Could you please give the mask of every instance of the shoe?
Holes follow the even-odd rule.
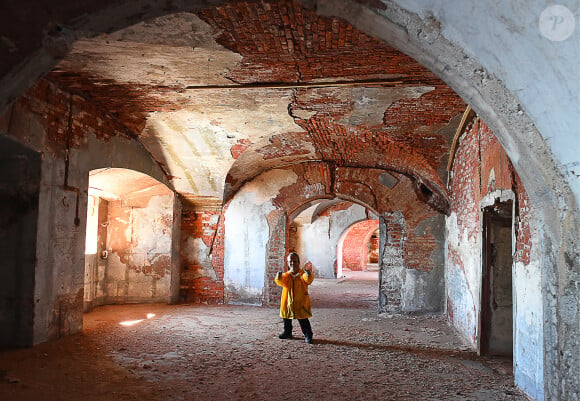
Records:
[[[291,339],[293,338],[292,334],[291,334],[284,332],[282,333],[278,336],[281,339]]]
[[[312,344],[313,340],[311,337],[305,337],[305,343],[310,344]]]

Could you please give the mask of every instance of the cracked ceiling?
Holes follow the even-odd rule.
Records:
[[[176,191],[186,200],[213,199],[217,202],[229,199],[244,183],[270,169],[304,162],[323,161],[333,166],[378,169],[406,175],[440,198],[439,203],[446,201],[445,168],[452,139],[466,105],[448,86],[412,59],[385,44],[366,35],[339,19],[322,17],[293,1],[268,1],[231,2],[194,13],[171,14],[129,27],[120,31],[76,42],[68,55],[46,78],[95,103],[122,124],[139,139],[167,173]]]

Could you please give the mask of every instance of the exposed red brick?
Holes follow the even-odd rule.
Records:
[[[249,147],[253,144],[252,143],[251,141],[247,139],[240,139],[237,143],[230,148],[230,150],[231,154],[234,159],[237,159],[240,155],[242,153]]]
[[[89,133],[102,140],[107,140],[114,136],[127,136],[128,130],[97,106],[86,99],[63,90],[45,79],[41,79],[16,101],[15,107],[26,111],[37,117],[37,121],[41,123],[46,132],[47,141],[46,146],[55,151],[63,151],[68,144],[71,148],[78,148]]]
[[[184,210],[182,217],[181,236],[182,262],[180,290],[181,301],[192,302],[200,302],[214,304],[220,304],[224,302],[224,286],[223,281],[224,267],[223,260],[224,256],[223,237],[223,217],[218,227],[220,211],[211,210],[203,211]],[[183,254],[187,244],[192,239],[201,239],[211,253],[205,256],[210,260],[217,279],[206,276],[199,277],[198,272],[208,268],[186,262],[192,258]]]
[[[441,135],[433,134],[426,136],[424,127],[444,126],[455,116],[462,113],[465,109],[465,103],[448,87],[440,85],[433,91],[425,94],[415,99],[405,99],[394,102],[384,113],[384,123],[387,127],[391,139],[411,147],[428,159],[434,157],[438,160],[448,151],[449,143]]]
[[[330,216],[332,213],[344,210],[346,210],[351,207],[353,203],[351,202],[342,202],[331,206],[326,209],[321,213],[320,212],[320,216]]]
[[[218,40],[223,46],[245,56],[242,65],[231,72],[230,77],[238,82],[277,81],[306,81],[329,76],[343,77],[379,74],[405,74],[410,81],[439,81],[434,75],[407,56],[390,47],[384,43],[364,34],[342,20],[318,16],[314,11],[303,9],[298,2],[286,0],[278,1],[257,1],[233,2],[201,11],[198,15],[211,25],[221,30],[221,34]]]
[[[288,156],[304,155],[311,152],[304,146],[304,142],[311,142],[310,138],[306,133],[300,132],[298,133],[289,133],[282,135],[275,135],[270,138],[270,144],[257,150],[257,152],[263,155],[263,159],[266,160]]]
[[[361,271],[366,270],[366,266],[369,261],[369,256],[371,247],[370,240],[374,232],[377,231],[379,223],[378,220],[367,220],[354,224],[347,232],[343,242],[343,248],[342,252],[343,258],[343,267],[355,271]]]
[[[458,226],[461,231],[460,235],[466,234],[474,242],[480,234],[480,202],[487,194],[496,190],[511,190],[515,193],[517,200],[517,214],[519,218],[519,224],[516,235],[516,251],[515,260],[525,264],[529,264],[529,254],[531,249],[529,199],[516,172],[514,171],[505,151],[492,132],[480,118],[475,118],[462,135],[455,155],[450,184],[451,200],[451,209],[457,216]],[[461,258],[450,248],[448,252],[449,256],[457,266],[463,267]]]
[[[432,252],[436,249],[437,243],[434,237],[429,232],[425,235],[417,236],[413,230],[408,230],[406,236],[406,240],[404,244],[404,251],[405,267],[412,269],[424,271],[429,271],[434,267],[434,263],[430,256]]]

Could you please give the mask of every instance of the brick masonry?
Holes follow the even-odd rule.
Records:
[[[369,260],[369,255],[371,247],[370,241],[372,236],[378,229],[379,224],[378,220],[369,220],[357,223],[350,228],[344,239],[342,255],[343,257],[343,267],[355,271],[361,271],[366,270],[366,267]]]
[[[516,251],[513,262],[520,262],[526,265],[530,263],[530,253],[532,245],[530,231],[531,214],[529,209],[530,203],[528,196],[504,149],[487,125],[477,116],[467,126],[460,138],[454,159],[449,186],[450,191],[451,211],[457,215],[458,238],[467,238],[471,244],[479,244],[478,238],[481,234],[480,203],[485,196],[497,190],[511,190],[515,194],[516,222],[516,231],[515,240]],[[448,243],[448,258],[465,273],[462,257],[458,254],[457,244]],[[449,298],[447,309],[449,317],[453,322],[455,306]]]
[[[400,86],[430,88],[427,93],[393,102],[380,98],[380,88],[365,88],[370,93],[379,97],[365,107],[365,116],[352,117],[360,99],[351,92],[336,88],[296,89],[287,110],[305,133],[288,132],[272,137],[271,143],[256,151],[256,163],[275,158],[304,156],[309,145],[313,145],[320,160],[333,160],[339,165],[387,167],[411,175],[424,177],[427,182],[442,188],[443,184],[437,173],[438,165],[447,154],[448,140],[440,130],[465,109],[465,103],[440,80],[408,56],[365,34],[340,19],[317,16],[313,11],[304,9],[294,0],[231,2],[199,12],[201,18],[221,33],[216,40],[226,48],[239,54],[244,58],[238,67],[229,71],[228,78],[237,83],[274,82],[311,82],[318,79],[361,79],[396,76]],[[378,118],[368,120],[369,108],[377,108]],[[240,182],[235,178],[230,178],[229,182],[235,185]]]
[[[212,304],[224,304],[224,285],[223,281],[224,269],[224,216],[220,218],[221,210],[184,210],[182,216],[181,243],[181,258],[182,262],[180,290],[180,299],[184,302],[192,302]],[[203,246],[192,247],[188,244],[196,240],[202,240]]]
[[[45,145],[51,150],[58,154],[62,154],[68,145],[72,148],[78,148],[83,147],[88,134],[92,134],[97,138],[105,141],[114,136],[129,137],[129,130],[101,109],[94,103],[80,96],[71,94],[46,79],[41,79],[24,94],[17,100],[13,109],[21,112],[26,112],[37,117],[36,121],[40,123],[46,134]]]

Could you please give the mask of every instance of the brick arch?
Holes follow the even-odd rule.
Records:
[[[368,199],[376,199],[376,195],[372,196],[346,190],[342,192],[336,192],[336,181],[330,177],[331,166],[327,163],[317,162],[292,165],[280,170],[286,170],[294,173],[296,178],[295,182],[280,189],[278,194],[271,199],[274,209],[266,216],[270,229],[265,258],[266,258],[264,297],[263,303],[267,305],[275,305],[279,302],[280,290],[273,282],[273,278],[276,272],[284,269],[284,261],[287,250],[287,230],[289,217],[294,216],[311,205],[314,200],[337,198],[358,204],[378,214],[377,205],[372,202],[367,202]],[[378,172],[367,169],[357,169],[347,175],[350,182],[357,174],[362,181],[371,179]],[[269,182],[262,182],[267,186]],[[360,191],[360,187],[354,189]]]
[[[284,261],[288,250],[286,244],[288,221],[288,217],[298,211],[305,209],[314,201],[321,199],[336,198],[349,200],[371,210],[378,215],[379,211],[376,204],[377,194],[368,193],[377,182],[382,170],[362,169],[351,169],[347,171],[341,171],[347,182],[359,181],[363,183],[367,181],[373,181],[373,185],[350,186],[343,188],[344,192],[339,192],[336,180],[331,173],[332,168],[328,163],[318,162],[296,164],[280,169],[273,169],[265,172],[247,184],[244,190],[240,191],[224,207],[223,212],[226,227],[229,221],[227,214],[237,196],[245,197],[250,196],[245,192],[261,193],[262,189],[269,194],[269,199],[260,198],[260,206],[269,201],[269,206],[265,208],[258,206],[263,214],[255,215],[247,223],[251,224],[259,219],[260,223],[267,220],[268,238],[263,249],[254,258],[264,258],[265,266],[259,267],[264,269],[263,291],[261,302],[255,295],[251,302],[260,302],[267,305],[275,305],[279,302],[280,290],[273,282],[274,275],[285,268]],[[415,196],[408,184],[409,178],[398,188],[410,196]],[[227,263],[224,263],[224,278],[228,270]],[[233,240],[234,247],[237,240]],[[379,192],[379,197],[384,195]]]
[[[379,213],[379,205],[377,201],[377,195],[372,187],[366,183],[370,182],[376,170],[357,168],[346,171],[343,175],[344,179],[337,178],[337,174],[333,165],[325,162],[310,162],[292,165],[284,169],[294,171],[298,179],[293,184],[282,188],[274,200],[275,205],[290,215],[308,207],[308,203],[318,199],[329,199],[336,198],[357,203],[374,212]],[[361,184],[357,186],[352,185],[353,181]],[[349,184],[341,186],[341,183]]]
[[[275,305],[279,300],[279,290],[271,281],[276,272],[284,269],[284,258],[287,251],[287,230],[289,218],[311,205],[311,202],[321,199],[338,198],[356,203],[372,211],[377,215],[405,209],[405,221],[409,228],[409,242],[406,251],[412,252],[414,248],[424,246],[422,252],[430,253],[437,250],[439,245],[433,238],[432,233],[416,233],[413,228],[441,214],[420,200],[415,193],[411,179],[402,175],[396,177],[399,181],[392,189],[380,184],[380,177],[385,171],[376,169],[362,169],[352,168],[339,170],[336,176],[330,174],[333,170],[331,164],[320,162],[298,163],[281,169],[274,169],[262,174],[249,184],[254,187],[257,183],[265,188],[279,188],[269,201],[272,207],[265,217],[268,221],[269,233],[264,257],[266,261],[264,284],[264,304]],[[283,187],[276,183],[276,176],[285,177]],[[378,204],[374,203],[376,199],[385,200]],[[354,182],[360,182],[361,185],[350,185]],[[349,183],[342,187],[341,182]]]
[[[525,113],[520,113],[518,97],[503,85],[500,76],[496,78],[477,62],[463,46],[450,42],[441,33],[439,23],[433,18],[423,18],[394,4],[387,7],[377,2],[373,3],[345,0],[330,2],[326,0],[315,0],[306,3],[320,15],[326,16],[333,15],[342,18],[363,31],[395,47],[432,71],[446,82],[482,116],[505,146],[508,156],[517,155],[522,157],[512,157],[515,167],[529,191],[532,199],[542,204],[549,203],[550,207],[541,208],[541,217],[545,222],[560,221],[555,212],[560,209],[559,203],[569,204],[569,209],[575,213],[578,209],[576,201],[570,190],[569,182],[559,171],[554,161],[546,159],[545,154],[552,154],[542,136]],[[193,12],[209,6],[206,1],[176,2],[142,0],[119,2],[111,0],[105,0],[94,4],[84,3],[81,8],[76,2],[64,1],[42,8],[35,4],[38,16],[32,21],[26,21],[28,35],[22,41],[16,51],[5,51],[2,55],[5,62],[0,71],[0,112],[2,112],[41,76],[51,70],[67,53],[77,39],[114,31],[154,17],[185,11]],[[578,222],[576,218],[572,217],[573,225],[553,227],[554,233],[547,233],[552,241],[559,244],[560,232],[572,242]],[[14,22],[9,28],[19,26],[19,16],[14,14]],[[560,250],[562,259],[570,260],[575,258],[564,257],[565,250]],[[226,2],[217,0],[210,3],[215,6]],[[446,58],[439,57],[445,50]],[[548,197],[544,195],[547,190],[552,196]],[[6,32],[9,38],[14,32]],[[461,67],[469,63],[468,69]],[[27,7],[26,1],[20,7]]]
[[[353,224],[347,228],[343,234],[339,243],[342,247],[342,267],[355,271],[361,271],[366,270],[366,265],[368,260],[369,252],[368,244],[373,234],[378,230],[379,224],[378,220],[364,220]]]
[[[427,186],[434,194],[440,204],[447,205],[448,199],[444,185],[436,170],[426,158],[409,145],[389,139],[386,135],[382,139],[380,145],[361,146],[370,142],[375,134],[369,130],[362,127],[357,127],[358,136],[367,137],[362,143],[357,139],[345,137],[338,135],[344,128],[330,122],[325,122],[326,135],[334,138],[332,147],[338,149],[352,149],[352,157],[358,160],[357,167],[362,168],[377,168],[406,175],[414,180],[418,186],[423,185]],[[246,183],[269,169],[276,168],[278,163],[310,163],[318,161],[313,155],[309,155],[304,149],[314,147],[319,149],[324,139],[313,139],[304,133],[289,133],[276,135],[276,141],[285,145],[273,146],[272,140],[268,139],[248,147],[248,151],[241,152],[227,173],[223,199],[227,202]],[[308,132],[316,130],[321,124],[312,119],[300,123]],[[324,159],[341,168],[341,161]],[[343,163],[346,167],[349,163]]]

